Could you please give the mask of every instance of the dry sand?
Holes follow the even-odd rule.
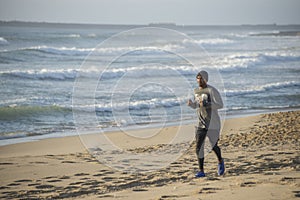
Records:
[[[151,199],[155,200],[162,199],[241,199],[300,199],[300,166],[299,151],[300,111],[291,111],[240,118],[226,120],[219,143],[225,161],[226,169],[225,175],[219,177],[216,172],[217,164],[217,158],[212,152],[205,158],[205,166],[207,177],[195,179],[194,174],[197,170],[197,163],[193,142],[188,150],[177,160],[166,167],[156,171],[138,174],[119,171],[110,168],[100,163],[88,153],[78,137],[69,137],[43,140],[39,141],[4,146],[0,147],[0,178],[1,182],[0,191],[0,199],[129,199]],[[117,133],[108,133],[107,136],[124,148],[137,154],[160,149],[166,146],[173,133],[177,131],[179,127],[165,127],[154,137],[141,141],[133,140],[125,134]],[[182,131],[193,132],[193,125],[182,126]],[[135,130],[133,134],[143,134],[143,130]]]

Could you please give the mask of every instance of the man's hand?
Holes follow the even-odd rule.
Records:
[[[192,105],[193,103],[190,98],[187,103],[188,106]]]

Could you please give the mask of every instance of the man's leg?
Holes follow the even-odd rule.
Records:
[[[221,150],[217,144],[218,144],[218,142],[214,145],[213,150],[215,153],[218,159],[219,163],[221,163],[223,159],[221,155]]]
[[[225,171],[225,169],[224,160],[223,160],[220,147],[218,145],[220,131],[218,130],[209,130],[208,134],[206,135],[209,137],[210,143],[213,148],[212,149],[215,153],[218,159],[218,173],[219,175],[223,175]]]
[[[215,153],[218,158],[219,163],[220,162],[222,161],[221,150],[218,145],[219,137],[219,135],[220,131],[218,130],[217,130],[212,129],[208,130],[207,136],[208,136],[212,149]]]
[[[205,138],[207,134],[207,130],[202,128],[196,128],[196,153],[198,161],[200,171],[203,172],[204,172],[204,144]]]

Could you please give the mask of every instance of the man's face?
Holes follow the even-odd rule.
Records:
[[[201,76],[197,76],[197,83],[198,83],[200,87],[205,87],[206,86],[206,82]]]

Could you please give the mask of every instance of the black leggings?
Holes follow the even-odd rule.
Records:
[[[208,130],[204,128],[196,128],[196,153],[198,160],[200,172],[204,170],[204,147],[206,135],[209,138],[210,144],[212,147],[212,149],[215,153],[218,158],[218,161],[221,162],[222,160],[221,151],[218,145],[219,135],[219,130]],[[211,148],[211,146],[209,150],[210,152]]]

